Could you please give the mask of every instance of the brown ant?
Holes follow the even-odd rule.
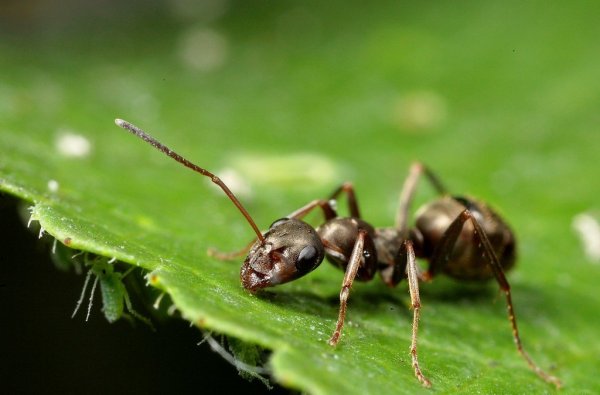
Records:
[[[241,269],[240,277],[243,287],[251,292],[295,280],[317,268],[326,256],[330,262],[345,272],[340,295],[340,305],[337,324],[328,344],[335,346],[339,341],[344,323],[348,297],[354,280],[369,281],[378,271],[386,286],[395,287],[403,278],[407,277],[413,313],[412,336],[410,351],[415,375],[422,384],[428,387],[432,384],[420,369],[417,354],[417,337],[420,312],[419,280],[428,281],[440,272],[459,280],[483,281],[495,278],[506,298],[508,316],[517,350],[536,374],[544,380],[560,387],[560,380],[539,368],[523,348],[518,331],[509,284],[503,272],[513,267],[516,257],[514,236],[508,225],[486,204],[468,197],[450,196],[436,176],[420,163],[413,164],[401,192],[395,226],[390,228],[375,228],[361,218],[353,187],[350,183],[344,183],[327,199],[315,200],[287,216],[272,223],[268,230],[263,234],[243,206],[221,179],[177,154],[137,127],[117,118],[116,124],[141,138],[180,163],[209,178],[220,187],[248,221],[256,234],[257,239],[239,252],[227,254],[212,252],[217,258],[228,259],[249,252]],[[408,228],[409,210],[418,181],[423,174],[442,196],[416,211],[416,227]],[[325,222],[316,229],[300,219],[316,208],[322,209]],[[333,203],[343,192],[347,195],[350,217],[338,217]],[[416,257],[428,260],[428,270],[421,272],[416,264]]]

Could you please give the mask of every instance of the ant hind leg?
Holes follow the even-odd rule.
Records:
[[[434,252],[429,269],[425,276],[430,278],[446,264],[465,223],[470,220],[474,228],[474,235],[479,243],[482,250],[482,257],[485,258],[491,269],[498,284],[505,295],[509,320],[512,330],[514,342],[518,351],[531,369],[541,378],[547,382],[554,384],[559,389],[562,384],[558,378],[547,373],[538,366],[524,349],[518,330],[516,316],[512,300],[509,284],[502,267],[484,230],[477,220],[469,210],[465,208],[451,224],[444,234]]]

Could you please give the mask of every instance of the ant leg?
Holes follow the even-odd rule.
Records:
[[[368,234],[366,230],[360,229],[359,233],[346,269],[340,293],[340,306],[338,318],[335,330],[329,340],[329,344],[333,346],[337,345],[341,334],[345,319],[347,302],[352,285],[358,271],[363,254],[364,244],[365,238]]]
[[[251,248],[254,244],[258,238],[253,238],[251,242],[249,243],[243,248],[239,250],[230,252],[223,252],[213,247],[208,248],[207,253],[210,256],[215,258],[219,260],[231,260],[247,255]]]
[[[306,205],[300,208],[289,214],[286,218],[301,219],[311,211],[317,207],[320,207],[322,210],[326,221],[337,217],[337,214],[335,210],[327,200],[318,199],[312,201]]]
[[[398,209],[396,217],[395,226],[401,233],[407,233],[408,229],[408,215],[410,206],[415,193],[418,181],[423,173],[426,177],[440,195],[447,194],[447,191],[436,175],[428,168],[420,162],[415,162],[410,166],[409,174],[405,180],[400,196]]]
[[[347,193],[348,204],[349,210],[352,218],[360,218],[360,213],[356,197],[354,190],[353,184],[349,182],[345,182],[332,193],[328,200],[337,200],[338,196],[343,192]]]
[[[471,222],[474,228],[474,234],[483,250],[482,257],[486,258],[499,285],[506,298],[508,317],[513,333],[513,339],[518,351],[533,371],[541,378],[547,382],[554,384],[559,389],[562,384],[558,378],[547,373],[538,366],[524,349],[519,335],[516,318],[509,285],[501,265],[485,232],[477,220],[468,209],[465,209],[452,223],[446,231],[434,253],[429,271],[425,274],[431,277],[435,271],[443,266],[447,262],[458,237],[467,221]]]
[[[412,241],[406,240],[402,245],[399,252],[400,261],[406,264],[406,270],[413,313],[412,336],[410,351],[412,361],[412,365],[414,369],[415,375],[420,382],[426,387],[430,387],[431,383],[428,378],[423,375],[418,362],[417,347],[418,326],[420,317],[420,311],[421,305],[420,301],[418,277],[418,273]]]
[[[421,305],[419,291],[419,279],[420,273],[417,266],[412,240],[407,239],[402,243],[398,252],[394,260],[394,265],[386,268],[381,271],[383,281],[390,287],[395,287],[401,280],[406,275],[408,282],[411,301],[411,305],[413,312],[412,338],[410,351],[413,369],[418,380],[426,387],[431,387],[431,382],[423,374],[418,363],[417,346],[418,328],[420,317],[420,311]]]

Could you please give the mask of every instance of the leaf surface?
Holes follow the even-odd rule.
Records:
[[[262,229],[316,197],[325,197],[344,180],[354,181],[363,215],[376,226],[392,225],[398,194],[411,160],[420,159],[434,169],[452,192],[473,194],[497,207],[518,234],[520,260],[509,279],[524,345],[536,361],[565,381],[565,393],[596,393],[600,388],[596,375],[600,345],[597,339],[600,267],[587,259],[570,225],[576,214],[598,210],[599,185],[597,174],[600,74],[600,53],[594,50],[599,31],[593,12],[574,4],[551,8],[520,5],[499,9],[493,3],[400,7],[391,2],[372,10],[343,2],[347,19],[338,19],[332,9],[293,8],[285,3],[268,8],[233,7],[219,22],[216,31],[228,42],[228,56],[218,69],[202,73],[183,62],[174,41],[185,39],[160,20],[137,21],[135,27],[155,22],[150,37],[130,27],[116,27],[93,51],[71,36],[69,53],[60,57],[52,50],[60,40],[28,43],[30,52],[10,43],[3,48],[7,80],[0,94],[0,103],[7,103],[0,120],[0,188],[33,204],[33,216],[49,234],[70,247],[112,257],[150,271],[151,284],[167,292],[184,318],[195,324],[273,350],[270,366],[278,383],[315,394],[428,393],[414,378],[408,353],[412,316],[406,283],[389,290],[379,281],[353,286],[344,336],[335,350],[326,344],[335,324],[342,273],[326,263],[304,279],[252,296],[239,285],[239,262],[221,262],[206,255],[210,246],[226,251],[240,249],[253,239],[250,227],[216,187],[114,126],[116,116],[134,122],[195,163],[231,177],[232,186]],[[436,393],[542,393],[555,391],[531,372],[514,348],[502,298],[497,298],[495,284],[479,286],[438,278],[420,289],[423,306],[419,342],[420,362]],[[90,149],[79,156],[63,146],[70,136],[83,136]],[[430,187],[423,185],[417,197],[417,205],[433,197]],[[298,38],[293,24],[307,24],[305,36]],[[115,56],[129,46],[140,52]],[[318,225],[317,215],[308,219]]]

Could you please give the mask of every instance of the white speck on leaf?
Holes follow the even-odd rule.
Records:
[[[182,35],[179,41],[179,56],[183,64],[191,69],[204,72],[209,72],[220,68],[226,61],[228,57],[229,47],[228,41],[222,34],[210,29],[193,29]]]
[[[445,99],[439,94],[433,91],[417,91],[404,94],[398,98],[392,110],[392,120],[401,130],[409,132],[426,132],[434,129],[440,126],[446,119],[447,112]]]
[[[67,157],[82,158],[88,156],[91,150],[91,144],[89,140],[85,137],[81,135],[70,132],[62,132],[56,140],[55,145],[57,151],[62,155]]]
[[[48,181],[47,186],[49,192],[54,193],[58,192],[59,188],[59,184],[58,181],[52,179]]]
[[[582,213],[575,216],[572,222],[572,226],[578,235],[582,243],[586,256],[592,261],[600,264],[600,224],[598,219],[588,213]]]

